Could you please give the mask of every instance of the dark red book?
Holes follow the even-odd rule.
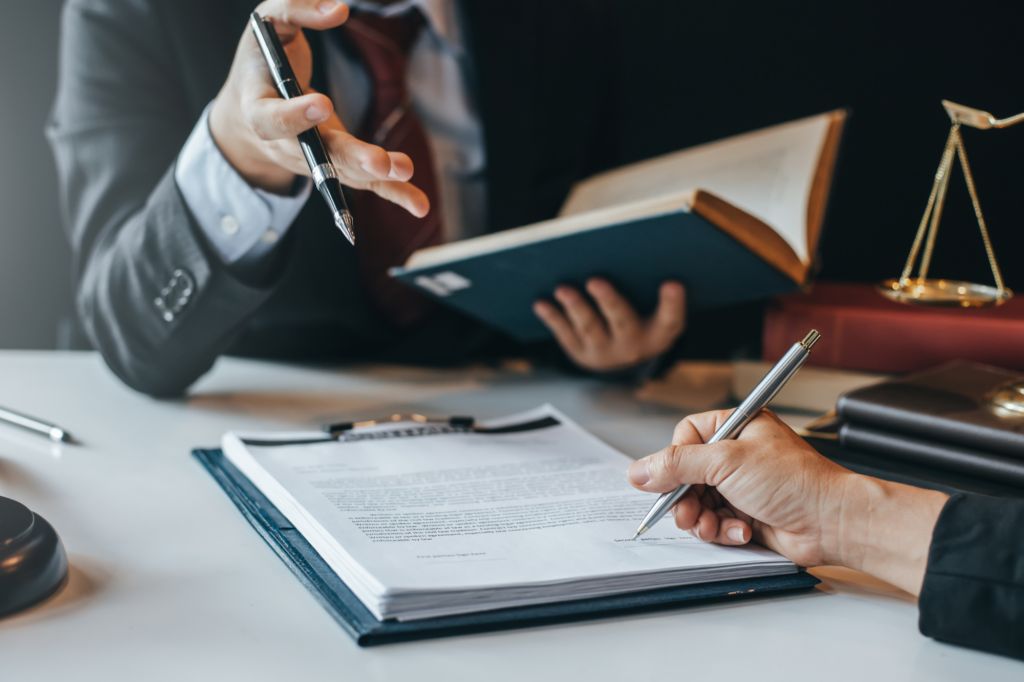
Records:
[[[955,360],[972,361],[1024,372],[1024,296],[1018,296],[999,307],[974,309],[915,306],[897,303],[881,295],[872,285],[818,281],[808,292],[779,297],[767,309],[763,335],[763,359],[774,363],[811,329],[817,329],[822,335],[807,364],[860,371],[898,374],[922,370]]]

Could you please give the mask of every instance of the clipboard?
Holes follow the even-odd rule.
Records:
[[[697,584],[605,597],[512,608],[404,622],[377,620],[286,518],[224,455],[220,449],[196,449],[191,453],[210,473],[243,515],[298,579],[359,646],[371,646],[408,641],[556,624],[673,609],[687,605],[740,599],[771,593],[785,593],[808,590],[821,581],[804,571],[785,575]]]

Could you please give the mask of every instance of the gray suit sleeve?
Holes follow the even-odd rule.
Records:
[[[74,252],[77,311],[86,332],[113,372],[134,389],[158,396],[181,394],[231,344],[249,315],[272,293],[272,287],[250,286],[232,275],[207,246],[174,181],[174,162],[201,111],[182,79],[173,44],[164,33],[158,3],[145,0],[69,0],[63,13],[58,91],[47,132],[57,161],[64,223]]]

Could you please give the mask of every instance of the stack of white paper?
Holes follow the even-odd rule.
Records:
[[[670,516],[637,541],[628,540],[656,497],[632,489],[624,477],[630,459],[585,431],[549,405],[530,412],[477,425],[502,433],[448,432],[412,422],[390,423],[358,430],[342,441],[315,433],[224,435],[224,454],[273,502],[378,619],[410,620],[523,605],[596,597],[679,585],[796,572],[796,565],[761,547],[732,548],[702,543],[674,527]]]

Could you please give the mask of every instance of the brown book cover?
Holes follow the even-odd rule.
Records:
[[[884,297],[871,284],[827,282],[818,282],[806,292],[781,296],[770,305],[766,313],[763,337],[763,359],[770,362],[776,361],[811,328],[817,329],[822,335],[807,364],[860,371],[896,374],[918,371],[956,360],[973,361],[1024,372],[1024,297],[1017,296],[1000,307],[976,309],[913,306],[897,303]]]

